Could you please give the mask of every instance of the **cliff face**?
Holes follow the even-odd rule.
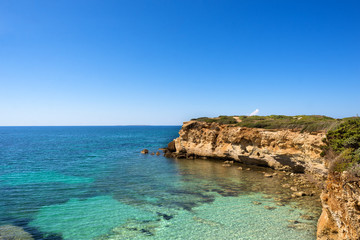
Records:
[[[184,123],[179,133],[179,137],[169,144],[167,150],[167,156],[182,158],[211,158],[230,159],[244,163],[270,167],[279,170],[284,170],[297,172],[301,173],[306,172],[321,181],[325,181],[327,173],[324,163],[324,159],[320,157],[321,149],[323,144],[322,139],[326,137],[325,132],[307,133],[294,130],[271,130],[240,127],[232,125],[224,125],[216,123],[209,123],[197,121],[190,121]],[[321,216],[318,222],[317,240],[331,240],[346,239],[351,240],[360,239],[360,179],[356,179],[346,172],[337,175],[329,174],[323,191],[321,195],[321,199],[323,207]]]
[[[360,179],[353,179],[346,171],[335,176],[330,174],[326,183],[326,187],[321,195],[321,199],[323,207],[322,213],[318,222],[318,230],[317,232],[318,240],[343,239],[345,240],[360,239]]]
[[[174,140],[176,149],[175,156],[188,158],[201,157],[230,159],[244,163],[270,167],[279,170],[287,170],[301,173],[305,171],[324,176],[326,173],[322,158],[320,157],[322,140],[325,136],[325,132],[311,133],[304,133],[294,130],[271,130],[241,127],[230,125],[224,125],[216,123],[210,123],[195,121],[185,122],[179,133],[180,136]]]

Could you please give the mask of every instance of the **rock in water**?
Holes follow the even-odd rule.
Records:
[[[171,152],[176,152],[175,141],[173,141],[175,140],[171,141],[168,145],[167,149]]]
[[[140,152],[143,154],[148,154],[150,152],[146,149],[144,149]]]
[[[296,191],[295,196],[299,197],[306,196],[306,193],[304,192],[297,192]]]
[[[268,210],[272,210],[276,209],[276,207],[268,206],[264,206],[264,208]]]
[[[20,227],[11,225],[2,225],[4,226],[0,226],[0,240],[34,240],[34,239],[28,232],[24,231],[24,229]]]

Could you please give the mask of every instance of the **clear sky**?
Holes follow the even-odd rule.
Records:
[[[67,0],[56,1],[42,0],[0,0],[0,125],[121,125],[125,124],[176,125],[195,117],[226,115],[247,115],[259,108],[259,115],[280,114],[290,115],[307,114],[317,114],[335,117],[353,116],[360,113],[360,1],[273,0],[152,0],[113,0]]]

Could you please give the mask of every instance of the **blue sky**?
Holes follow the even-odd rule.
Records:
[[[218,1],[190,0],[153,0],[105,1],[101,0],[65,1],[0,0],[0,125],[124,125],[128,124],[177,125],[193,117],[227,115],[247,115],[259,108],[259,115],[280,114],[290,115],[305,114],[317,114],[339,117],[353,116],[360,113],[360,1],[254,0]]]

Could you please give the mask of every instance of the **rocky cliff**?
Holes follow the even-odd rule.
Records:
[[[329,174],[329,176],[324,190],[321,195],[322,207],[323,205],[322,213],[319,219],[317,232],[318,240],[335,240],[339,239],[346,240],[360,239],[360,180],[355,178],[347,172],[343,172],[342,174]]]
[[[302,132],[295,130],[273,130],[254,128],[238,127],[240,126],[194,121],[190,121],[184,123],[179,133],[179,137],[175,139],[170,148],[175,152],[171,155],[180,158],[218,158],[238,161],[247,164],[251,164],[270,167],[279,170],[293,171],[299,173],[310,172],[317,176],[325,176],[326,172],[322,158],[320,157],[322,140],[325,136],[325,132],[316,132],[312,133]]]
[[[177,138],[168,145],[166,156],[181,158],[216,158],[269,167],[279,170],[291,171],[301,173],[308,173],[322,183],[324,187],[321,197],[323,207],[321,216],[318,221],[317,240],[331,240],[346,239],[351,240],[360,239],[360,180],[347,172],[327,174],[324,160],[320,155],[324,144],[322,140],[326,137],[325,131],[313,132],[303,132],[296,130],[283,129],[273,130],[241,127],[231,124],[210,123],[198,121],[190,121],[184,123]]]

